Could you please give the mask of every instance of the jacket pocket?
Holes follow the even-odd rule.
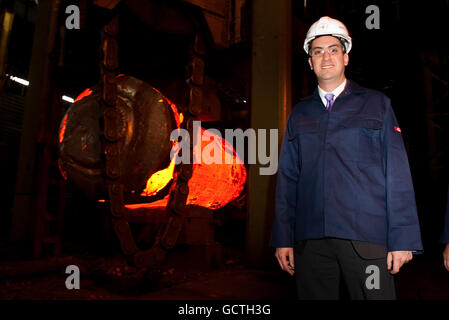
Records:
[[[382,127],[382,121],[377,119],[365,118],[352,118],[341,123],[341,129],[346,132],[343,134],[347,137],[347,141],[353,143],[353,154],[350,160],[354,160],[364,162],[378,162],[381,158],[381,145],[380,134]]]
[[[380,130],[382,127],[382,121],[378,120],[379,119],[363,118],[353,118],[342,122],[341,126],[345,128],[362,128],[374,130]]]
[[[296,130],[296,138],[298,145],[298,154],[300,167],[303,168],[303,166],[308,167],[308,164],[315,163],[317,158],[320,153],[320,147],[322,144],[321,140],[320,127],[320,123],[317,119],[310,117],[304,117],[299,119]]]

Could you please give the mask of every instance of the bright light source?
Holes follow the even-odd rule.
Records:
[[[29,81],[13,76],[10,76],[10,78],[11,80],[21,84],[25,86],[28,86],[29,85]]]
[[[62,98],[62,100],[66,101],[70,103],[74,103],[74,99],[70,97],[63,95]]]

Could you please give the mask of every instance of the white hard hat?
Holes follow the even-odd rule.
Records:
[[[309,46],[312,41],[316,38],[320,36],[326,35],[330,35],[338,38],[342,40],[345,46],[346,53],[349,53],[352,47],[352,40],[345,25],[341,22],[339,20],[333,19],[327,16],[324,16],[314,23],[312,25],[308,31],[304,43],[304,50],[308,55]]]

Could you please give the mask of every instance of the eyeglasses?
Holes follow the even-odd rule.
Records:
[[[326,48],[315,48],[310,51],[310,55],[313,57],[322,57],[324,54],[326,49],[330,55],[336,55],[343,51],[343,47],[342,47],[338,45],[332,45]]]

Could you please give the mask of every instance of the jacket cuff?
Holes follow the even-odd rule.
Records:
[[[420,229],[418,225],[411,225],[413,226],[390,227],[388,235],[388,243],[387,247],[389,252],[394,251],[415,251],[415,253],[422,252],[423,248],[420,233]]]

